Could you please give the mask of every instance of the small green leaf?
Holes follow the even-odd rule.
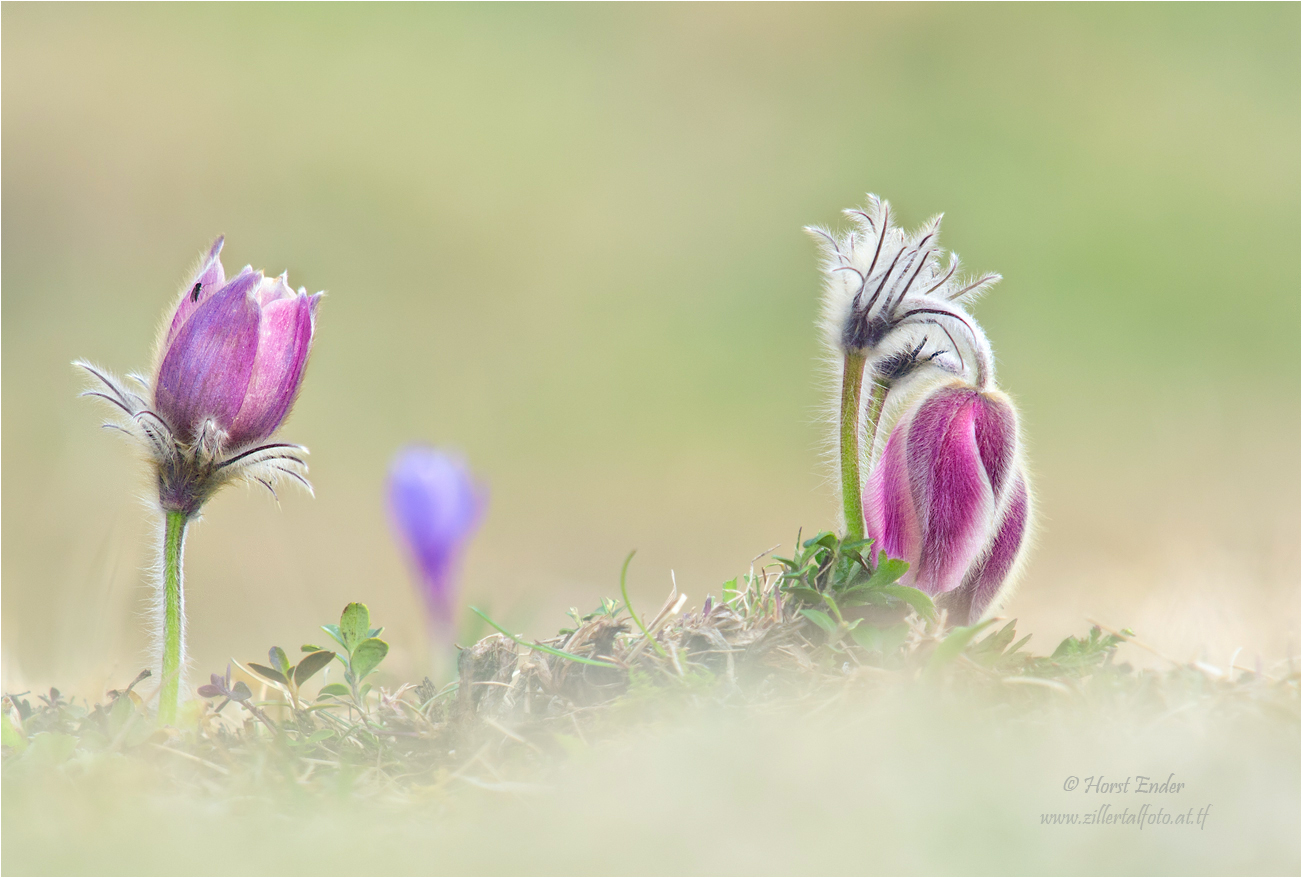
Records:
[[[735,577],[722,585],[722,602],[727,603],[737,596],[738,592],[738,581]]]
[[[370,626],[369,611],[365,604],[354,602],[348,604],[343,611],[338,628],[343,642],[350,652],[359,644],[369,637]]]
[[[300,648],[303,653],[308,653],[315,652],[321,650],[321,647],[315,645],[309,644],[303,644]]]
[[[6,712],[5,714],[0,714],[0,741],[3,745],[20,751],[26,749],[28,741],[12,722],[9,716]]]
[[[377,637],[383,632],[383,627],[378,627],[376,628],[371,628],[367,636],[370,637]]]
[[[880,629],[870,625],[862,625],[851,629],[851,635],[854,641],[865,650],[872,652],[882,652],[882,633]]]
[[[312,733],[306,740],[309,743],[317,743],[328,739],[335,736],[336,732],[332,729],[322,729]]]
[[[799,612],[805,617],[817,625],[830,635],[834,635],[837,629],[837,625],[833,619],[825,613],[821,611],[812,609],[803,609]]]
[[[329,634],[334,640],[346,649],[349,647],[345,642],[338,625],[329,624],[321,626],[322,630]]]
[[[318,695],[318,700],[324,697],[345,697],[350,694],[350,690],[345,684],[335,682],[322,687]]]
[[[830,549],[834,549],[838,541],[836,535],[830,531],[825,531],[809,539],[805,540],[802,544],[804,548],[810,548],[817,545]]]
[[[906,603],[921,616],[929,621],[933,621],[936,616],[935,606],[930,596],[916,588],[899,585],[882,585],[879,590]]]
[[[797,598],[803,601],[813,603],[822,603],[823,599],[823,595],[819,592],[812,589],[796,586],[798,587],[790,587],[785,590],[788,596]]]
[[[291,676],[292,668],[283,649],[277,646],[273,646],[269,652],[270,665],[281,672],[282,676],[287,679]]]
[[[288,685],[288,681],[282,673],[274,669],[252,662],[248,662],[249,667],[262,676],[281,685]]]
[[[993,623],[996,619],[990,619],[973,626],[957,627],[936,647],[929,660],[926,669],[929,673],[933,673],[945,665],[955,660],[969,644],[978,633]]]
[[[362,641],[352,651],[350,661],[352,670],[356,679],[360,680],[373,671],[385,657],[389,650],[389,645],[384,641],[377,638],[370,638]]]
[[[296,686],[300,686],[328,664],[335,656],[334,651],[320,650],[305,656],[294,671],[294,681]]]
[[[126,696],[115,698],[109,710],[109,718],[108,722],[110,734],[116,736],[132,718],[135,711],[131,700]]]

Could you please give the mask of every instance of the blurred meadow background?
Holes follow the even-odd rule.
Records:
[[[305,391],[281,436],[308,445],[315,495],[228,490],[216,497],[187,543],[191,665],[199,675],[313,636],[348,600],[365,600],[393,645],[386,680],[417,680],[429,663],[419,603],[387,524],[381,485],[391,454],[412,440],[460,450],[490,490],[490,510],[463,568],[463,595],[518,630],[549,636],[572,605],[586,611],[617,590],[619,565],[631,548],[634,601],[658,605],[674,576],[694,604],[771,546],[834,525],[837,503],[821,462],[823,387],[814,325],[821,285],[805,224],[834,224],[870,190],[889,198],[910,227],[944,210],[943,245],[1006,279],[975,309],[996,345],[1001,382],[1020,403],[1040,507],[1038,548],[1007,612],[1042,652],[1092,619],[1125,627],[1176,659],[1296,655],[1299,627],[1299,9],[1297,5],[911,5],[4,5],[3,10],[3,687],[92,691],[127,682],[146,662],[142,616],[156,522],[141,501],[147,486],[133,449],[104,430],[69,361],[81,356],[119,372],[148,368],[156,325],[197,255],[222,233],[228,270],[249,263],[326,293]]]

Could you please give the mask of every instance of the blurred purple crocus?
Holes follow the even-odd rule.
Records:
[[[874,540],[874,549],[909,562],[911,567],[901,582],[938,597],[957,624],[971,624],[982,616],[1009,581],[1027,542],[1032,503],[1019,445],[1017,415],[1008,397],[996,390],[982,391],[961,382],[950,382],[933,389],[899,419],[866,483],[863,506],[868,536]]]
[[[486,496],[460,459],[430,447],[411,446],[398,453],[391,464],[388,480],[388,502],[395,532],[410,554],[427,608],[434,623],[445,633],[454,626],[453,598],[456,569],[467,542],[480,523],[486,506]]]

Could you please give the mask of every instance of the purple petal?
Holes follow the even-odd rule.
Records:
[[[219,257],[224,243],[224,236],[218,236],[204,261],[195,275],[185,286],[171,322],[164,343],[164,347],[170,347],[180,329],[196,309],[225,285],[225,273]],[[195,289],[197,283],[199,288]]]
[[[206,698],[212,698],[223,694],[221,689],[220,689],[215,685],[205,684],[198,687],[197,691],[200,696]]]
[[[229,446],[236,448],[264,440],[278,428],[290,411],[303,379],[314,332],[314,317],[319,294],[311,297],[291,294],[291,298],[278,298],[263,306],[255,359],[243,402],[229,430]]]
[[[1011,491],[1011,498],[990,551],[974,570],[963,588],[971,590],[970,612],[967,624],[971,624],[980,618],[999,592],[1015,565],[1018,556],[1024,544],[1030,513],[1030,500],[1024,477],[1019,472],[1015,477]]]
[[[403,450],[395,458],[389,472],[388,497],[394,528],[410,552],[418,572],[427,606],[437,622],[448,626],[452,621],[451,601],[454,569],[468,539],[480,522],[485,506],[485,497],[460,461],[431,448],[413,447]]]
[[[914,497],[924,519],[923,544],[917,572],[917,587],[933,595],[959,588],[968,569],[987,541],[994,499],[976,443],[975,423],[980,394],[972,388],[954,387],[942,389],[919,406],[909,426],[907,456]]]
[[[272,279],[265,279],[259,288],[255,296],[260,305],[266,306],[272,302],[293,297],[295,292],[287,285],[287,275],[283,273],[279,277]]]
[[[1011,404],[1004,395],[996,391],[979,396],[976,413],[975,428],[976,443],[993,492],[997,496],[1001,495],[1006,477],[1015,459],[1017,443],[1017,421],[1016,414]]]
[[[215,294],[201,303],[165,350],[155,383],[155,404],[160,414],[182,441],[193,441],[202,421],[211,417],[222,430],[229,430],[244,400],[258,348],[260,315],[258,306],[250,296],[262,279],[262,274],[246,270]]]
[[[907,427],[902,419],[890,436],[881,457],[869,474],[864,493],[864,507],[867,535],[874,540],[873,552],[884,551],[891,557],[908,561],[912,566],[901,582],[911,585],[916,578],[921,542],[921,534],[904,453]]]

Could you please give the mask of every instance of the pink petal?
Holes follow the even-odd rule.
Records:
[[[296,295],[291,298],[277,298],[263,308],[255,361],[243,403],[230,429],[229,442],[232,448],[254,443],[267,438],[278,428],[288,414],[297,395],[304,374],[313,335],[317,296]]]
[[[246,270],[222,289],[202,301],[166,348],[155,380],[154,397],[158,412],[182,441],[193,441],[203,420],[212,418],[221,429],[228,430],[243,402],[258,348],[260,312],[250,295],[262,279],[262,274]]]
[[[988,540],[995,499],[976,443],[975,424],[981,396],[975,389],[956,386],[940,390],[922,403],[912,417],[908,432],[907,460],[915,497],[924,519],[922,549],[917,572],[917,586],[933,595],[959,588],[969,567]]]
[[[865,487],[863,502],[867,535],[875,541],[871,552],[885,551],[889,557],[908,561],[912,567],[902,580],[903,584],[913,584],[920,552],[921,534],[904,453],[906,443],[905,430],[897,426],[891,433],[881,457],[870,472]]]
[[[970,590],[971,595],[968,625],[978,620],[998,594],[1013,568],[1024,543],[1030,515],[1030,500],[1024,477],[1019,472],[1013,481],[1011,498],[989,552],[969,577],[965,590]]]
[[[187,283],[175,311],[164,343],[165,347],[170,346],[180,329],[198,307],[221,289],[225,284],[225,273],[219,257],[224,243],[224,236],[217,238],[196,275]],[[199,290],[195,289],[195,284],[199,284]]]
[[[1005,480],[1015,458],[1017,445],[1017,417],[1012,405],[1003,394],[994,391],[982,395],[976,410],[975,433],[976,443],[994,494],[1000,496],[1005,487]]]

